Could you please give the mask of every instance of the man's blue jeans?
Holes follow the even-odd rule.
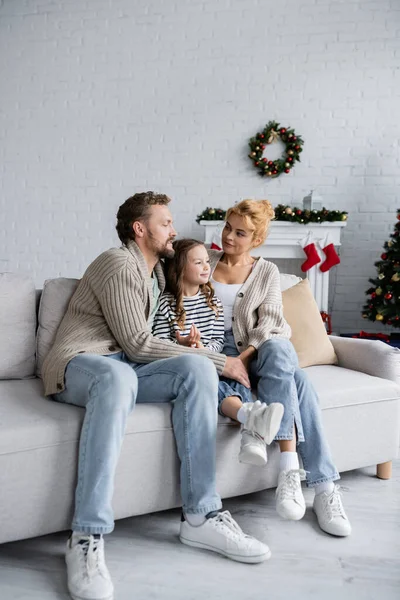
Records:
[[[253,386],[257,391],[257,398],[261,401],[267,403],[278,402],[284,404],[284,413],[279,431],[274,440],[292,440],[297,433],[297,448],[303,462],[303,466],[307,473],[306,480],[307,485],[311,487],[323,482],[336,480],[340,478],[333,462],[328,444],[323,429],[318,397],[304,370],[299,368],[297,355],[291,342],[283,338],[272,338],[264,343],[258,350],[257,357],[251,364],[251,381]],[[235,344],[232,331],[225,332],[225,343],[223,351],[227,356],[235,356],[239,354]]]
[[[124,435],[126,420],[136,403],[152,403],[169,402],[173,404],[172,421],[181,467],[180,473],[183,510],[189,514],[205,514],[221,508],[221,500],[216,491],[215,484],[218,378],[215,367],[209,359],[201,356],[186,355],[145,364],[131,363],[123,352],[109,356],[101,356],[90,354],[80,354],[69,362],[65,375],[65,390],[53,396],[55,401],[77,405],[86,409],[80,440],[78,474],[72,530],[90,533],[110,533],[114,527],[112,504],[115,471]]]

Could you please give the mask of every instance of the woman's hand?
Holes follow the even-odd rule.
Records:
[[[178,344],[188,347],[197,348],[205,348],[201,341],[201,334],[197,327],[193,323],[189,333],[187,336],[182,336],[178,330],[176,333],[176,337]]]

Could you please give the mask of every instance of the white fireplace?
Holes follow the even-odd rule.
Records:
[[[267,259],[307,259],[299,243],[310,231],[315,239],[323,239],[328,234],[332,243],[337,247],[341,245],[340,241],[342,228],[346,226],[347,222],[332,222],[301,224],[274,220],[271,224],[269,234],[265,243],[253,251],[254,255],[261,256]],[[328,312],[329,276],[331,272],[322,273],[319,268],[326,257],[317,244],[317,250],[322,261],[306,273],[309,282],[320,311]],[[211,244],[212,238],[217,228],[222,225],[222,221],[212,221],[202,220],[199,224],[205,227],[205,244]]]

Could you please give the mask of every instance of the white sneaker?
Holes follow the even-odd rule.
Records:
[[[68,590],[73,600],[113,600],[113,586],[110,575],[105,563],[104,552],[104,542],[103,538],[97,538],[89,534],[85,535],[73,533],[67,542],[66,559],[68,579]]]
[[[334,485],[334,491],[330,493],[324,492],[315,496],[313,506],[320,528],[326,532],[332,535],[345,537],[351,534],[351,525],[347,517],[343,507],[341,496],[338,485]]]
[[[246,535],[232,517],[228,511],[219,512],[213,517],[208,518],[201,526],[191,526],[186,520],[181,522],[180,531],[180,541],[187,545],[213,551],[221,554],[235,561],[247,563],[257,563],[270,559],[271,553],[267,545],[250,536]]]
[[[271,443],[279,430],[284,411],[284,406],[280,403],[273,403],[269,405],[257,401],[250,406],[246,422],[242,429],[241,442],[241,446],[239,454],[239,462],[260,466],[264,466],[267,462],[267,454],[266,445]],[[247,407],[251,403],[246,403],[242,406]]]
[[[295,469],[297,470],[282,471],[279,475],[278,486],[276,490],[276,509],[278,513],[282,518],[290,520],[300,520],[304,516],[306,508],[305,502],[301,487],[301,481],[305,479],[306,474],[303,469]]]

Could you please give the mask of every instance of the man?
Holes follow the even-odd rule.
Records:
[[[113,598],[113,586],[105,563],[103,535],[113,531],[112,497],[115,471],[125,429],[126,420],[136,402],[173,402],[172,421],[181,467],[180,473],[183,508],[180,536],[182,542],[192,546],[209,549],[241,562],[261,562],[271,556],[268,547],[255,539],[245,535],[227,512],[221,512],[221,500],[215,488],[215,457],[216,445],[218,373],[249,386],[247,371],[240,359],[198,349],[194,349],[158,339],[151,335],[152,323],[165,282],[160,258],[173,256],[172,242],[176,235],[168,206],[170,199],[164,195],[149,192],[134,194],[119,208],[117,216],[117,231],[123,245],[104,252],[89,266],[79,284],[57,333],[55,342],[43,365],[44,392],[57,401],[86,407],[80,442],[78,474],[72,532],[67,544],[66,557],[69,590],[72,597],[88,600]]]

